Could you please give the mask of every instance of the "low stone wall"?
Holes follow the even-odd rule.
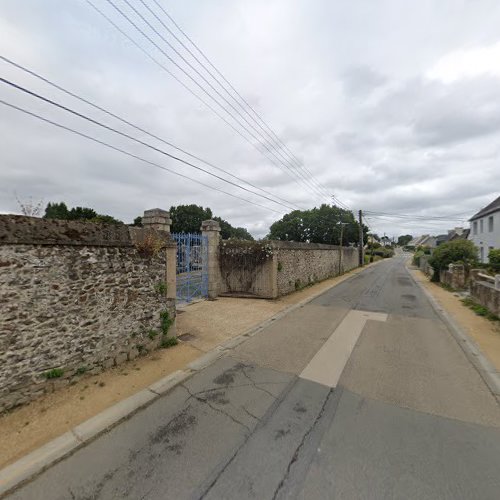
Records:
[[[424,255],[420,257],[419,265],[419,269],[423,272],[428,276],[432,276],[434,271],[432,267],[431,267],[428,262],[428,258],[431,256]]]
[[[221,295],[250,296],[262,298],[275,298],[291,293],[311,284],[339,275],[358,266],[358,249],[351,247],[342,247],[342,261],[340,257],[340,247],[313,243],[300,243],[284,241],[250,242],[242,241],[222,241],[217,256],[219,261],[220,281],[217,292]]]
[[[72,378],[87,372],[95,373],[157,347],[161,340],[161,314],[167,312],[171,320],[175,320],[175,244],[170,241],[168,233],[134,228],[131,232],[126,225],[98,224],[88,222],[47,220],[29,217],[0,215],[0,412],[28,402],[43,393],[70,382]],[[172,282],[172,276],[167,276],[167,254],[174,257],[173,291],[166,284]],[[169,334],[176,332],[173,324]]]
[[[482,275],[478,269],[471,271],[470,289],[471,297],[477,302],[488,309],[490,311],[500,317],[500,275],[494,278]]]
[[[448,270],[440,270],[440,282],[449,286],[455,289],[462,289],[466,288],[468,281],[467,274],[463,265],[459,264],[450,264]]]
[[[342,247],[342,262],[340,262],[340,247],[313,243],[280,242],[272,242],[277,270],[277,296],[285,295],[309,285],[338,275],[348,271],[358,266],[358,249],[351,247]]]

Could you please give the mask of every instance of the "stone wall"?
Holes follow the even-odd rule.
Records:
[[[275,298],[291,293],[311,284],[339,275],[358,266],[358,248],[342,247],[342,261],[340,261],[340,248],[335,246],[311,243],[300,243],[284,241],[272,241],[261,243],[254,243],[231,241],[230,245],[231,251],[241,250],[241,254],[234,260],[224,258],[223,254],[229,249],[223,246],[219,255],[220,283],[218,287],[220,295],[251,296],[263,298]],[[251,248],[257,249],[261,252],[256,260]],[[249,251],[249,258],[245,259],[245,251]]]
[[[168,233],[134,228],[131,232],[127,226],[76,221],[58,221],[18,216],[0,215],[0,412],[25,403],[47,391],[68,383],[72,378],[87,372],[96,373],[158,347],[161,341],[160,314],[167,311],[171,319],[175,319],[175,273],[173,277],[173,290],[167,288],[172,282],[172,276],[166,276],[167,258],[175,257],[175,244],[170,241]],[[174,324],[168,334],[176,332]]]
[[[500,275],[493,277],[482,275],[478,269],[471,271],[470,289],[471,297],[477,302],[488,309],[491,312],[500,317]]]
[[[277,270],[277,296],[282,296],[302,288],[307,285],[333,277],[358,267],[358,249],[351,247],[342,247],[342,262],[340,262],[340,250],[338,246],[310,243],[300,243],[280,241],[281,242],[272,242]]]
[[[433,272],[433,268],[429,265],[428,260],[431,257],[427,255],[423,255],[420,257],[419,264],[419,269],[428,276],[432,276],[434,271]]]
[[[466,288],[468,280],[467,274],[463,265],[459,264],[450,264],[448,270],[440,270],[440,282],[449,286],[455,289],[462,289]]]

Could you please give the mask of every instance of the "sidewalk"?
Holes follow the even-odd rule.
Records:
[[[420,271],[410,268],[410,271],[415,279],[424,286],[427,291],[437,300],[440,305],[478,345],[482,352],[496,369],[500,372],[500,329],[499,325],[482,317],[477,315],[470,309],[463,305],[458,294],[446,290],[437,284],[432,282]]]
[[[364,269],[356,269],[340,277],[333,278],[276,300],[223,298],[212,301],[202,301],[180,308],[177,320],[177,333],[181,341],[178,345],[167,350],[161,349],[95,376],[84,376],[75,384],[46,395],[28,405],[15,409],[0,418],[0,469],[13,462],[113,405],[147,387],[159,379],[185,367],[189,363],[224,342],[253,328],[296,304],[309,300]]]

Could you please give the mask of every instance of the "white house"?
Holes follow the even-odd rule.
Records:
[[[468,239],[473,241],[475,245],[479,248],[479,260],[484,263],[488,263],[488,254],[491,249],[496,249],[500,248],[500,196],[491,203],[482,209],[469,219],[471,225]]]

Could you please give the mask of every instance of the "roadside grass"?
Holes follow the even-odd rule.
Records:
[[[477,303],[470,298],[465,298],[460,300],[464,305],[474,311],[478,316],[482,316],[491,321],[500,321],[500,318],[485,307]]]
[[[451,286],[445,283],[440,282],[439,285],[440,286],[444,289],[450,292],[456,292],[456,290]]]

